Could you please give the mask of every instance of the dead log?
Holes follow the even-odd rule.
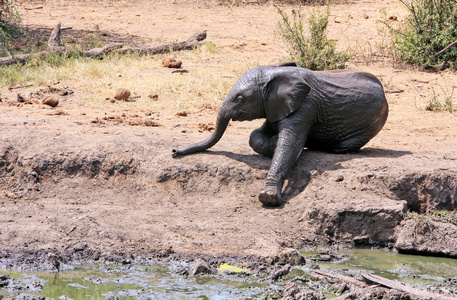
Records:
[[[366,287],[367,285],[366,283],[353,277],[338,274],[334,274],[330,273],[320,270],[313,270],[312,274],[313,273],[314,273],[323,277],[331,278],[332,279],[342,283],[347,283],[360,287]]]
[[[94,48],[87,51],[78,51],[79,55],[86,57],[96,58],[107,52],[117,49],[117,53],[124,54],[128,53],[147,54],[151,55],[174,51],[191,50],[198,46],[201,41],[205,39],[207,35],[206,30],[195,33],[190,37],[187,40],[175,43],[165,44],[152,47],[122,48],[122,43],[112,43],[100,48]],[[3,66],[15,64],[23,64],[25,63],[34,57],[43,57],[51,53],[56,53],[60,55],[71,52],[69,48],[60,46],[61,28],[61,23],[59,22],[52,31],[48,42],[49,50],[31,54],[26,54],[4,57],[0,57],[0,66]]]
[[[159,54],[174,51],[191,50],[198,46],[200,42],[206,39],[207,34],[206,30],[199,32],[195,33],[185,41],[174,43],[165,44],[152,47],[141,47],[120,49],[116,51],[122,54],[131,53],[148,55]]]
[[[48,46],[51,48],[55,47],[59,47],[61,44],[61,22],[59,22],[52,31],[48,40]]]
[[[411,294],[421,297],[424,297],[432,299],[443,300],[456,300],[457,298],[443,295],[442,294],[427,292],[429,291],[424,291],[420,289],[409,287],[401,283],[393,281],[383,277],[372,274],[367,274],[361,273],[362,277],[370,281],[392,289],[394,289]]]
[[[117,49],[122,47],[122,44],[120,43],[112,43],[102,47],[98,48],[94,48],[84,52],[80,52],[80,55],[88,57],[96,58],[105,53],[113,49]]]
[[[35,53],[31,54],[21,54],[13,56],[5,57],[0,57],[0,66],[3,66],[15,64],[23,64],[35,57],[43,57],[43,58],[47,55],[51,53],[56,53],[60,55],[61,55],[69,50],[65,47],[53,47],[52,49]]]

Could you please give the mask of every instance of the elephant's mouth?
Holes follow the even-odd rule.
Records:
[[[244,120],[243,115],[246,113],[242,111],[240,111],[238,112],[232,116],[232,120],[235,121],[242,121]]]
[[[250,121],[256,119],[256,118],[257,117],[253,116],[247,112],[243,111],[241,111],[237,113],[231,118],[234,121]]]

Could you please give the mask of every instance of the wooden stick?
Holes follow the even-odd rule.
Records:
[[[456,45],[457,45],[457,40],[451,43],[440,51],[434,54],[433,56],[435,57],[442,54],[443,53],[453,46]]]
[[[313,273],[315,273],[319,275],[335,279],[341,282],[354,284],[355,285],[361,287],[365,287],[367,284],[364,282],[357,279],[356,278],[343,275],[329,273],[321,270],[313,270]]]
[[[387,287],[418,296],[423,297],[440,300],[456,300],[457,298],[443,295],[437,293],[433,293],[419,289],[415,288],[409,287],[401,283],[393,281],[383,277],[372,274],[368,274],[362,273],[362,277],[368,280],[382,285]]]

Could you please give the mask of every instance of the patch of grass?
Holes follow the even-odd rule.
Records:
[[[437,211],[430,214],[419,214],[415,212],[409,212],[406,214],[406,218],[416,220],[418,223],[423,224],[427,224],[431,221],[434,221],[448,223],[452,224],[457,225],[457,214],[454,212],[446,210],[440,210],[442,211]]]
[[[315,8],[310,15],[308,22],[308,34],[305,34],[305,17],[300,8],[292,10],[292,19],[282,10],[277,5],[276,7],[282,19],[278,22],[278,31],[280,36],[288,46],[290,55],[292,60],[297,62],[298,66],[314,70],[339,69],[345,68],[345,64],[349,58],[348,53],[336,51],[336,41],[328,39],[326,30],[330,14],[330,9],[328,5],[323,12]]]
[[[218,49],[217,45],[210,41],[207,41],[202,44],[194,49],[194,51],[199,51],[205,53],[216,53],[219,51],[219,47]]]
[[[443,92],[442,96],[444,99],[444,104],[441,103],[439,95],[436,93],[434,88],[432,88],[432,94],[433,94],[430,101],[425,108],[426,110],[431,111],[439,111],[444,110],[453,113],[454,109],[453,107],[453,103],[452,99],[454,94],[455,86],[453,86],[449,88],[445,81],[445,87],[440,86]]]
[[[453,0],[399,0],[409,10],[409,16],[406,18],[404,26],[395,29],[386,22],[384,22],[388,27],[394,40],[393,51],[394,57],[402,61],[425,68],[443,63],[448,65],[454,65],[457,60],[457,47],[451,47],[443,53],[439,55],[434,55],[453,42],[457,40],[457,3]]]
[[[214,107],[218,107],[236,80],[236,76],[214,76],[215,69],[199,67],[207,62],[206,55],[201,53],[196,55],[191,51],[179,53],[179,57],[191,67],[188,74],[172,74],[170,69],[161,67],[161,62],[165,55],[149,56],[143,56],[132,54],[122,55],[114,54],[105,56],[101,59],[94,59],[82,57],[48,57],[44,59],[33,60],[24,65],[16,65],[0,67],[0,89],[16,85],[26,85],[41,86],[52,85],[59,80],[76,91],[81,89],[84,93],[73,100],[75,105],[98,107],[107,105],[105,98],[113,97],[118,88],[127,88],[135,95],[142,96],[131,102],[116,101],[111,107],[119,109],[130,109],[134,108],[143,109],[166,107],[171,107],[182,110],[199,109],[204,104],[210,104]],[[149,96],[158,95],[158,101],[153,100]]]

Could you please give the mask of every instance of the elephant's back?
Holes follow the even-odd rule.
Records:
[[[380,131],[386,122],[388,113],[388,106],[381,83],[373,74],[363,72],[342,71],[344,72],[312,72],[316,75],[314,84],[316,85],[313,96],[317,99],[316,104],[318,113],[315,124],[312,127],[308,137],[307,146],[311,148],[340,152],[355,151],[364,145]],[[351,148],[346,151],[342,148]]]

